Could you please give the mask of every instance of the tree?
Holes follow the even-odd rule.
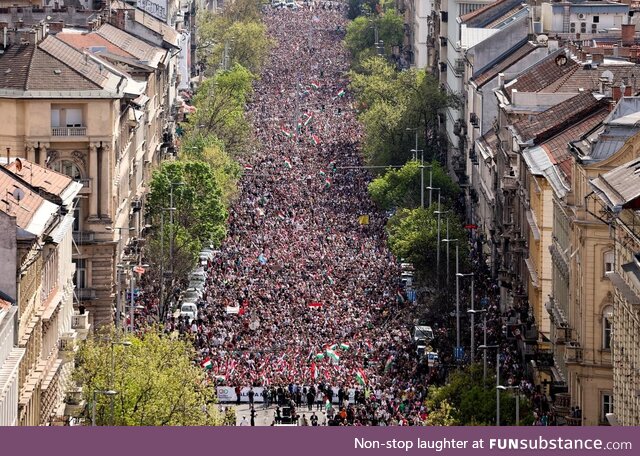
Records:
[[[449,413],[450,417],[461,425],[495,425],[496,407],[495,377],[486,385],[482,386],[483,368],[481,364],[474,364],[463,369],[452,371],[449,375],[447,384],[439,387],[430,387],[427,399],[427,404],[430,409],[444,414]],[[515,398],[510,394],[501,394],[501,418],[502,424],[515,424]],[[531,413],[528,401],[521,397],[521,416],[526,418]],[[450,410],[444,410],[449,406]]]
[[[438,157],[443,146],[441,138],[438,134],[438,113],[447,107],[456,106],[459,102],[458,98],[441,89],[436,79],[422,70],[413,69],[397,73],[394,67],[380,57],[373,57],[364,60],[359,71],[350,71],[351,88],[355,94],[361,112],[359,118],[364,127],[365,135],[363,150],[368,162],[375,165],[402,164],[411,156],[410,150],[415,148],[414,135],[406,130],[418,128],[419,136],[418,148],[424,150],[426,159]]]
[[[361,16],[354,19],[347,27],[347,32],[345,38],[345,43],[347,48],[351,53],[354,59],[359,60],[362,52],[367,49],[376,47],[376,28],[378,32],[378,39],[384,43],[386,54],[390,53],[392,47],[397,46],[402,44],[404,37],[404,19],[394,9],[390,9],[382,14],[371,17]]]
[[[228,62],[227,69],[237,63],[254,72],[258,73],[273,43],[267,35],[266,27],[258,18],[254,18],[251,14],[246,17],[240,16],[241,12],[218,15],[208,12],[204,12],[198,15],[198,37],[200,43],[197,50],[198,58],[207,64],[209,75],[213,75],[217,69],[223,69]],[[225,49],[228,61],[224,63]]]
[[[389,247],[395,255],[413,264],[416,270],[417,277],[420,281],[433,280],[438,274],[436,266],[438,226],[436,212],[437,206],[433,204],[430,208],[400,209],[390,218],[387,224],[388,239]],[[464,240],[467,236],[457,215],[450,215],[450,238]],[[460,242],[460,258],[466,258],[468,248],[466,242]],[[441,220],[441,239],[445,238],[445,221],[444,216]],[[441,255],[443,265],[446,260],[445,256]],[[441,243],[441,248],[445,247]]]
[[[444,399],[440,404],[437,404],[436,408],[428,414],[426,422],[426,426],[457,426],[460,424],[455,417],[458,413],[451,405],[448,400]]]
[[[225,150],[224,143],[212,135],[203,135],[200,133],[188,136],[182,146],[182,157],[193,160],[200,160],[210,165],[217,185],[220,190],[223,203],[228,208],[237,194],[238,190],[237,184],[241,174],[241,167]]]
[[[219,244],[225,235],[225,225],[227,213],[223,203],[221,193],[210,165],[199,161],[182,160],[163,163],[154,173],[150,185],[150,192],[147,199],[147,213],[158,225],[161,213],[170,207],[170,195],[173,187],[174,223],[182,227],[196,239],[203,243]],[[178,234],[175,229],[174,235]]]
[[[230,70],[217,73],[214,77],[206,79],[200,87],[193,101],[196,111],[189,119],[186,125],[182,150],[188,153],[195,147],[198,154],[203,153],[200,148],[203,144],[218,140],[224,145],[224,150],[233,157],[241,157],[251,145],[250,133],[251,129],[245,113],[245,104],[251,92],[254,75],[241,65],[235,64]]]
[[[421,200],[420,188],[421,178],[420,161],[412,160],[399,169],[390,169],[383,175],[376,178],[370,183],[368,188],[370,196],[377,205],[387,210],[398,208],[415,208],[420,206]],[[430,172],[427,166],[433,166],[432,179],[432,187],[441,189],[441,193],[444,204],[449,204],[456,199],[459,193],[459,189],[438,162],[434,161],[430,163],[425,162],[424,177],[425,188],[429,185],[429,176]],[[428,204],[428,190],[424,189],[426,207]],[[437,204],[437,198],[433,197],[433,203]]]
[[[218,425],[223,423],[215,405],[215,387],[210,385],[204,370],[192,362],[196,355],[191,341],[171,337],[162,333],[159,328],[149,328],[140,336],[128,335],[126,341],[132,344],[126,347],[118,343],[112,345],[112,341],[122,341],[122,335],[110,329],[94,336],[82,344],[76,356],[76,369],[73,375],[74,380],[82,387],[84,398],[89,406],[87,412],[87,421],[91,419],[95,391],[114,390],[118,394],[112,397],[95,394],[96,425],[137,426],[189,426]]]

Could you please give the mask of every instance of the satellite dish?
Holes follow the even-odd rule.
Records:
[[[20,202],[24,197],[24,192],[21,188],[17,187],[16,187],[13,192],[12,194],[14,198],[17,202]]]
[[[16,165],[16,171],[19,172],[22,170],[23,166],[22,161],[18,158],[17,157],[15,161]]]
[[[542,34],[538,36],[536,40],[538,44],[545,45],[548,43],[548,36],[543,34]]]
[[[607,79],[609,83],[613,83],[614,78],[614,74],[611,71],[607,70],[601,74],[601,78],[605,78]]]

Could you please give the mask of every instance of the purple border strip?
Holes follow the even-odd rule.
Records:
[[[399,454],[437,454],[450,456],[467,455],[510,455],[611,454],[628,456],[640,454],[640,433],[638,428],[608,427],[498,427],[419,427],[405,428],[399,427],[301,428],[235,427],[199,428],[98,428],[85,427],[66,428],[0,428],[2,453],[30,456],[48,454],[70,456],[179,456],[227,454],[235,456],[250,455],[277,455],[302,454],[306,456],[349,455],[363,455],[371,452]],[[546,449],[524,449],[521,444],[530,442],[547,445]],[[570,450],[566,448],[570,441],[586,448]],[[483,448],[473,448],[473,443],[483,440]],[[601,442],[602,448],[584,449],[596,445],[596,440]],[[356,448],[356,441],[362,446],[367,448]],[[564,449],[554,449],[560,443]],[[606,448],[612,444],[620,448]],[[519,448],[508,447],[517,443]],[[418,448],[419,443],[427,447]]]

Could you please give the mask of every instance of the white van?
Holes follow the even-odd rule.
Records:
[[[196,303],[191,302],[184,302],[181,306],[180,312],[180,316],[185,316],[189,317],[190,321],[196,320],[198,312]]]

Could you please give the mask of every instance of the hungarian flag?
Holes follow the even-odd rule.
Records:
[[[331,349],[325,350],[328,357],[337,362],[339,362],[340,358],[338,354],[333,350]]]
[[[345,351],[349,349],[350,347],[349,345],[345,343],[341,343],[339,346],[341,350]]]
[[[284,165],[287,169],[291,169],[292,167],[292,165],[289,159],[288,158],[284,160]]]
[[[397,301],[400,303],[404,303],[405,301],[405,299],[400,290],[398,290],[397,293]]]
[[[292,134],[290,132],[283,128],[281,128],[281,133],[283,133],[287,138],[291,138],[292,136]]]
[[[324,305],[320,302],[315,301],[311,301],[310,303],[309,301],[308,307],[313,308],[319,308],[323,306]]]
[[[367,381],[366,376],[363,370],[364,369],[358,368],[356,371],[356,378],[359,383],[363,386],[365,385]]]
[[[278,211],[277,215],[279,216],[277,217],[281,219],[279,220],[285,220],[285,215],[282,211]]]
[[[330,179],[326,179],[325,182],[325,188],[329,188],[331,186],[331,182]]]
[[[325,178],[326,174],[325,172],[321,170],[318,174],[319,174],[320,177]]]
[[[318,373],[315,361],[313,362],[312,363],[310,368],[311,374],[311,378],[315,380],[317,378],[318,374]]]
[[[342,97],[346,94],[344,89],[341,89],[337,94],[338,97]]]
[[[385,364],[384,370],[385,374],[391,367],[393,363],[393,359],[394,359],[393,355],[390,355],[387,360]]]
[[[213,368],[213,363],[210,357],[206,357],[201,363],[201,366],[203,369],[210,370]]]
[[[311,121],[313,117],[313,112],[312,112],[308,114],[306,114],[307,118],[304,122],[304,126],[307,126]]]
[[[370,340],[366,339],[365,342],[364,342],[368,350],[371,351],[373,348],[371,343]]]
[[[315,359],[317,360],[321,360],[324,359],[325,356],[324,353],[318,353],[315,355]]]
[[[314,145],[319,145],[320,143],[320,138],[316,135],[312,135],[312,141]]]
[[[252,171],[253,169],[254,168],[250,165],[248,164],[244,166],[244,170],[247,171]]]
[[[311,86],[314,90],[318,90],[320,87],[318,83],[316,82],[311,82]]]

